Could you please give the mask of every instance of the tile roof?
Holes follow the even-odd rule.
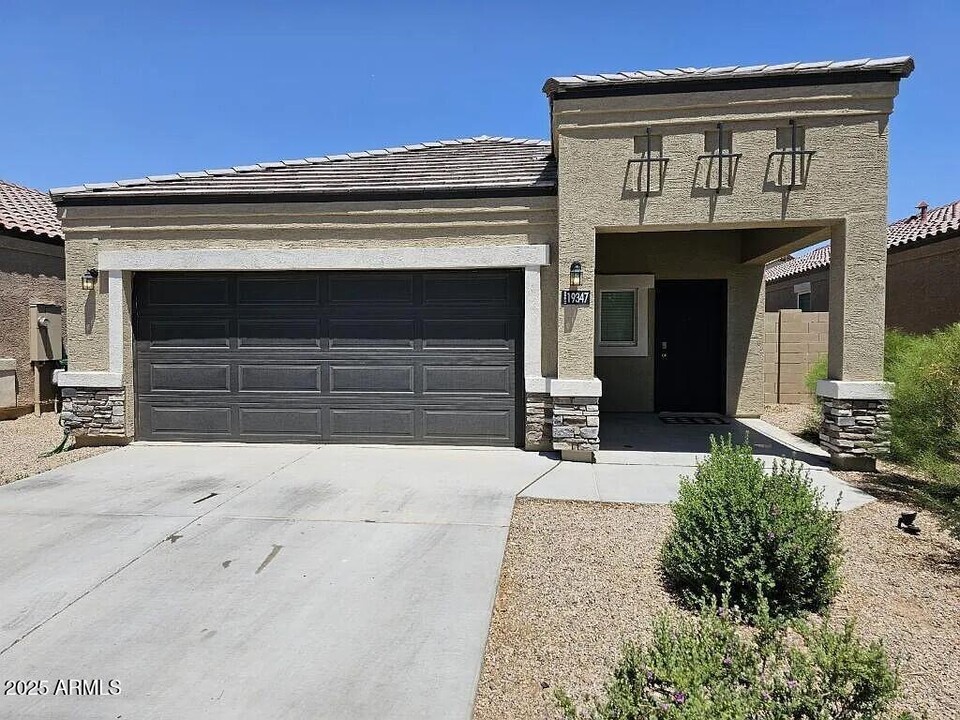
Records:
[[[60,222],[57,216],[56,208],[46,193],[0,180],[0,231],[4,230],[41,236],[48,239],[63,240],[63,235]]]
[[[807,272],[828,266],[830,261],[830,246],[826,245],[801,256],[768,265],[764,273],[764,278],[767,283]]]
[[[923,218],[918,213],[896,221],[888,226],[888,235],[887,246],[888,250],[944,236],[960,235],[960,200],[927,211]],[[764,272],[766,282],[779,280],[829,266],[830,262],[830,246],[826,245],[802,256],[768,265]]]
[[[895,76],[906,78],[914,69],[914,60],[907,56],[873,59],[868,58],[844,61],[795,62],[773,65],[765,64],[757,65],[692,68],[694,67],[653,70],[644,70],[557,77],[550,77],[542,90],[549,95],[565,91],[590,87],[606,87],[691,81],[722,80],[733,78],[781,77],[800,76],[812,74],[847,73],[886,71]]]
[[[427,191],[478,191],[554,190],[556,186],[556,168],[549,141],[515,138],[482,136],[469,138],[431,142],[359,152],[156,176],[54,189],[50,191],[55,201],[64,198],[189,196],[294,193],[344,195],[360,193],[395,193]]]

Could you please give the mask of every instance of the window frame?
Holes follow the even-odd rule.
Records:
[[[654,286],[654,276],[646,274],[636,274],[632,275],[596,275],[595,327],[595,356],[635,356],[644,357],[649,356],[649,334],[650,330],[649,315],[649,292]],[[603,296],[605,292],[622,292],[631,291],[634,295],[634,327],[635,339],[631,342],[601,342]]]
[[[812,291],[810,282],[803,282],[793,286],[796,301],[795,304],[796,309],[800,310],[803,312],[812,312]],[[808,297],[809,306],[808,309],[804,310],[801,305],[801,297],[806,296]]]

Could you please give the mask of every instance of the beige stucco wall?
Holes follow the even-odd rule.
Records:
[[[593,289],[597,232],[613,229],[788,227],[802,225],[829,227],[847,237],[850,259],[841,271],[846,281],[831,289],[845,308],[846,322],[831,323],[837,357],[831,371],[837,379],[879,379],[882,367],[883,268],[886,228],[887,164],[887,121],[898,86],[894,82],[830,86],[559,100],[554,102],[553,133],[559,164],[559,268],[579,260],[584,266],[584,289]],[[816,150],[806,186],[786,193],[769,185],[768,157],[776,148],[776,128],[787,127],[791,118],[805,129],[807,149]],[[593,313],[559,311],[558,368],[561,377],[587,378],[594,376]],[[704,152],[704,134],[722,121],[734,137],[734,151],[742,153],[732,191],[718,195],[701,187],[697,156]],[[628,161],[635,157],[633,140],[647,129],[663,136],[664,156],[669,157],[663,193],[644,199],[636,190],[636,178],[628,174]],[[744,382],[757,384],[748,401],[742,391],[737,407],[753,407],[762,385],[762,347],[759,341],[749,346],[744,372],[757,374]],[[753,263],[765,261],[811,243],[801,238],[751,259]],[[756,325],[750,335],[762,336],[760,286],[756,287]],[[742,270],[753,279],[758,271]]]
[[[30,326],[28,314],[31,302],[47,302],[64,306],[64,267],[63,248],[58,245],[0,234],[0,358],[13,358],[16,362],[16,391],[15,406],[32,406],[34,401],[34,371],[30,360],[29,337]],[[41,376],[41,399],[47,401],[53,398],[50,380],[53,365],[43,364]],[[5,401],[0,404],[0,409],[7,405]]]
[[[721,231],[653,232],[599,235],[597,239],[597,267],[600,274],[654,274],[655,281],[673,279],[727,279],[727,345],[726,412],[739,416],[758,416],[763,410],[762,386],[752,380],[762,374],[763,343],[762,266],[741,263],[742,233],[732,230]],[[603,383],[603,395],[600,402],[602,411],[652,411],[654,407],[654,326],[653,299],[651,290],[648,324],[649,355],[642,357],[596,357],[596,375]]]
[[[445,247],[534,244],[549,244],[552,264],[541,271],[542,305],[545,317],[542,342],[542,368],[545,376],[556,376],[556,326],[552,319],[558,303],[556,198],[550,197],[401,202],[180,205],[67,207],[59,209],[66,236],[67,297],[66,322],[71,351],[71,371],[103,371],[108,369],[107,278],[103,273],[95,291],[82,291],[79,278],[86,269],[97,266],[98,251],[131,249],[299,249],[324,248]],[[133,397],[133,351],[130,305],[131,273],[123,273],[126,295],[124,313],[124,382],[129,400]],[[132,403],[127,403],[128,432],[134,433]]]

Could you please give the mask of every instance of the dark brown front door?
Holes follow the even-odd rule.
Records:
[[[655,288],[655,407],[658,412],[724,412],[726,323],[726,280],[657,280]]]

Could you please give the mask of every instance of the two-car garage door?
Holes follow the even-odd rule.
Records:
[[[134,280],[136,355],[137,434],[141,439],[312,442],[356,442],[515,445],[518,437],[518,357],[521,351],[522,306],[520,274],[509,270],[391,272],[139,273]]]

